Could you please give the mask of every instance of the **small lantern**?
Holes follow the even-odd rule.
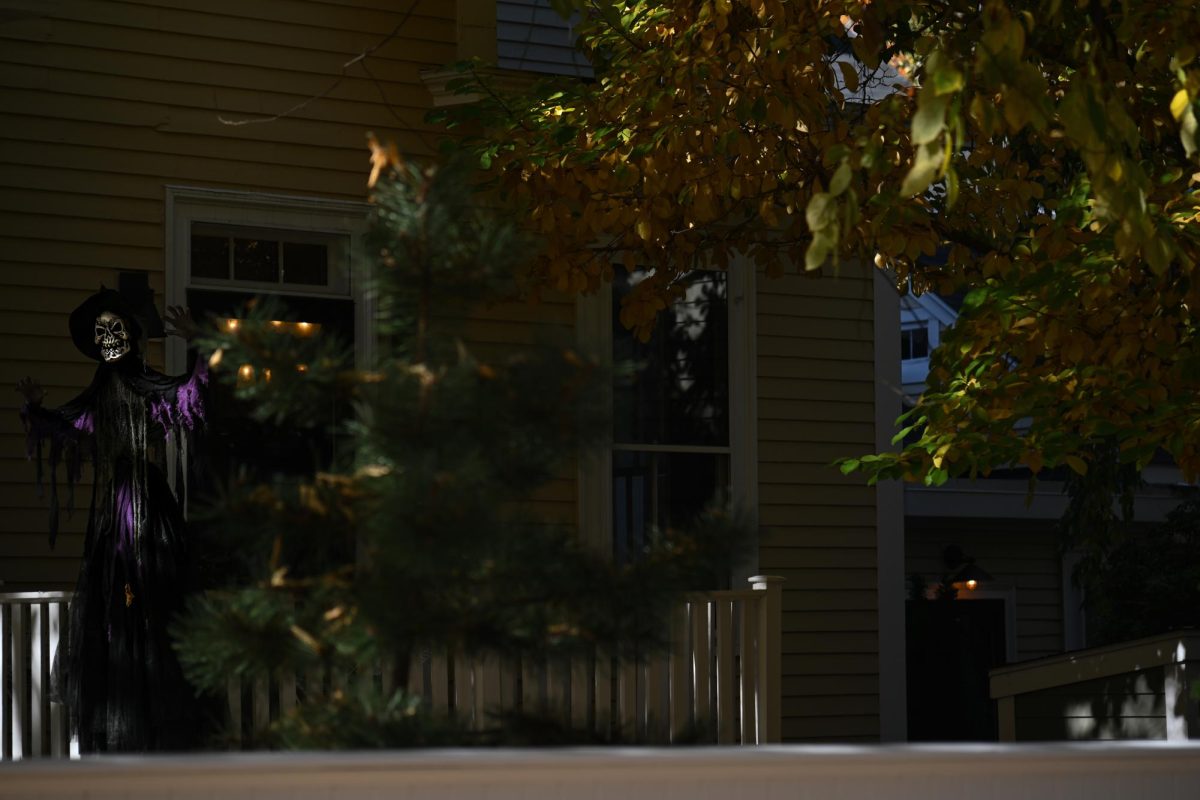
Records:
[[[943,581],[957,591],[974,591],[982,584],[988,583],[994,580],[992,575],[977,565],[973,557],[965,555],[960,547],[953,545],[945,548],[943,557],[947,570],[947,578]]]

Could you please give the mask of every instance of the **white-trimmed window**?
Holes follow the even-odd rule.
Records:
[[[639,368],[632,376],[618,376],[612,391],[613,431],[607,448],[583,460],[580,472],[580,527],[585,540],[621,561],[634,557],[653,527],[684,527],[711,502],[725,497],[752,517],[756,513],[755,414],[753,321],[754,317],[753,272],[748,265],[738,263],[728,272],[696,272],[682,299],[662,314],[650,342],[641,343],[617,320],[620,298],[640,276],[619,274],[610,290],[580,300],[578,329],[581,346],[605,360],[634,363]]]
[[[356,259],[361,260],[367,206],[360,203],[186,187],[167,187],[166,303],[187,306],[196,318],[238,319],[249,299],[269,295],[280,299],[287,316],[298,323],[297,334],[340,338],[354,349],[356,362],[366,364],[372,356],[371,305],[352,269]],[[206,458],[214,476],[232,475],[247,464],[271,474],[289,474],[329,464],[342,446],[336,423],[348,410],[332,406],[324,417],[331,425],[305,430],[254,423],[228,389],[216,384],[209,391],[209,431]],[[168,340],[167,369],[176,375],[185,369],[185,343],[173,338]]]
[[[931,320],[921,320],[902,324],[900,335],[901,367],[902,381],[906,386],[924,383],[929,372],[929,354],[936,345],[939,333],[937,323]]]
[[[686,527],[713,501],[731,491],[729,423],[728,275],[722,272],[694,273],[681,299],[660,314],[653,336],[643,343],[618,321],[620,299],[648,273],[620,274],[614,279],[612,346],[614,362],[634,364],[636,370],[618,376],[613,385],[612,501],[614,558],[627,561],[646,545],[649,530]]]
[[[192,221],[189,230],[188,265],[189,285],[222,288],[239,287],[266,292],[297,293],[321,293],[336,296],[349,296],[351,285],[351,238],[350,234],[275,228],[261,228]]]
[[[900,340],[901,378],[906,395],[916,396],[924,391],[929,369],[930,354],[939,345],[942,331],[952,325],[956,317],[953,308],[934,294],[928,292],[919,296],[910,293],[900,298]]]
[[[353,339],[357,361],[367,361],[372,349],[369,321],[371,317],[370,299],[353,276],[352,266],[362,255],[367,204],[347,201],[225,190],[167,186],[167,231],[166,302],[218,313],[223,302],[232,305],[251,295],[277,295],[301,316],[341,331]],[[183,369],[186,348],[177,340],[168,340],[167,367],[177,372]]]

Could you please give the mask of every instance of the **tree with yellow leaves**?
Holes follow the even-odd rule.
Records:
[[[557,5],[582,11],[579,43],[595,67],[595,81],[548,80],[520,96],[501,96],[467,66],[461,85],[485,97],[451,119],[484,126],[472,143],[494,189],[516,205],[546,243],[531,269],[532,284],[576,292],[597,291],[619,265],[655,268],[622,303],[621,321],[648,337],[655,314],[681,290],[680,278],[695,268],[723,268],[738,250],[776,274],[789,269],[835,272],[840,262],[857,259],[888,270],[901,290],[967,293],[959,321],[933,356],[928,389],[902,425],[910,443],[900,452],[843,461],[844,470],[939,483],[953,475],[984,473],[999,464],[1060,465],[1085,473],[1100,441],[1112,444],[1125,462],[1144,465],[1158,448],[1168,450],[1190,478],[1200,472],[1200,356],[1193,308],[1200,314],[1200,161],[1197,154],[1200,7],[1191,2],[886,0],[563,0]]]

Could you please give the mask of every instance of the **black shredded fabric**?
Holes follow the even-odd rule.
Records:
[[[100,364],[90,386],[75,399],[55,410],[28,404],[22,409],[29,455],[37,459],[39,488],[43,482],[43,459],[49,472],[51,547],[58,529],[58,467],[65,464],[69,511],[84,459],[93,462],[95,477],[81,567],[65,633],[57,649],[52,677],[52,697],[66,705],[82,752],[131,752],[186,749],[195,742],[197,707],[193,692],[184,679],[167,633],[190,588],[188,541],[181,507],[163,472],[166,441],[175,443],[176,469],[185,475],[189,439],[196,435],[202,414],[198,384],[204,381],[203,365],[195,362],[189,374],[174,379],[150,369],[133,353],[114,364]]]

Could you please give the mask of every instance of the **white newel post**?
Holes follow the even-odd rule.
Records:
[[[756,712],[758,744],[777,743],[781,741],[781,642],[782,612],[782,584],[785,580],[782,576],[759,575],[748,579],[756,592],[764,592],[759,604],[758,700]]]

